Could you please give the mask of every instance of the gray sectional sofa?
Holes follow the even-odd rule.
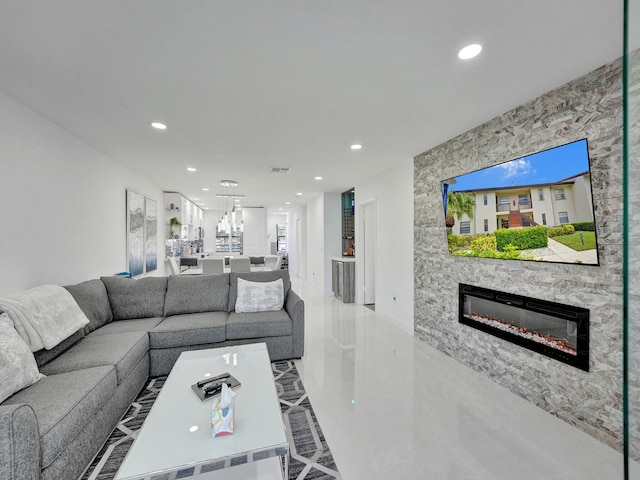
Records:
[[[304,302],[291,290],[288,270],[199,276],[149,277],[137,280],[114,277],[105,277],[66,287],[89,320],[89,324],[50,350],[35,352],[38,368],[46,377],[6,399],[0,406],[0,478],[4,480],[74,480],[83,473],[149,377],[167,375],[182,351],[265,341],[272,361],[302,357],[304,350]],[[277,311],[239,313],[235,311],[238,278],[258,282],[269,282],[281,278],[284,285],[284,309]]]

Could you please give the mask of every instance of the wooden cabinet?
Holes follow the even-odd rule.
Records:
[[[343,260],[335,258],[337,259],[332,259],[332,290],[335,296],[341,299],[345,303],[353,303],[355,300],[355,263],[354,259]]]
[[[342,229],[342,254],[353,255],[353,248],[355,241],[354,237],[355,227],[355,189],[351,189],[342,193],[341,199]]]

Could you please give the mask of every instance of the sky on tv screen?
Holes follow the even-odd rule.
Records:
[[[589,170],[589,164],[586,138],[575,142],[490,167],[457,177],[452,189],[456,191],[486,189],[496,187],[501,187],[536,184],[552,183]]]

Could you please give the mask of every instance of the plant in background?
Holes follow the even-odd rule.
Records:
[[[577,223],[572,223],[573,227],[574,227],[575,231],[595,231],[595,226],[594,222],[575,222]]]
[[[454,217],[458,220],[462,219],[464,215],[467,215],[470,219],[473,218],[475,207],[475,200],[469,195],[463,192],[457,192],[449,191],[447,195],[447,208],[446,223],[447,227],[453,226],[455,222]]]
[[[170,225],[169,234],[169,238],[174,238],[175,232],[174,233],[174,228],[180,228],[182,224],[181,223],[177,218],[178,217],[172,217],[169,221],[169,227]]]
[[[548,237],[554,237],[563,235],[567,235],[571,234],[575,232],[575,227],[571,224],[565,224],[559,226],[548,228],[547,233]]]
[[[506,246],[510,244],[515,246],[519,250],[531,249],[547,247],[548,243],[548,229],[543,226],[537,226],[518,229],[507,229],[505,228],[494,231],[496,238],[498,251],[504,252]]]
[[[482,252],[487,252],[485,251],[496,252],[496,237],[492,235],[489,236],[484,236],[476,238],[472,241],[470,247],[475,256],[480,256]]]

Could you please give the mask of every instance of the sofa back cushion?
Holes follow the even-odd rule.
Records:
[[[100,277],[106,288],[113,315],[113,320],[122,320],[139,318],[160,317],[164,315],[164,306],[167,287],[167,277],[146,277],[139,280],[113,276],[114,277]]]
[[[234,272],[230,273],[229,309],[229,311],[234,311],[236,303],[238,290],[237,285],[238,284],[237,279],[240,278],[253,282],[272,282],[279,279],[282,279],[284,290],[283,292],[285,301],[290,288],[291,284],[288,270],[276,270],[272,271],[242,272],[244,273]]]
[[[103,282],[98,279],[94,279],[74,285],[64,287],[73,297],[80,308],[89,320],[89,324],[84,327],[84,333],[87,334],[112,321],[113,317],[107,291]]]
[[[228,312],[229,290],[229,274],[220,274],[216,275],[169,275],[163,315],[167,316],[194,313],[221,311]]]

